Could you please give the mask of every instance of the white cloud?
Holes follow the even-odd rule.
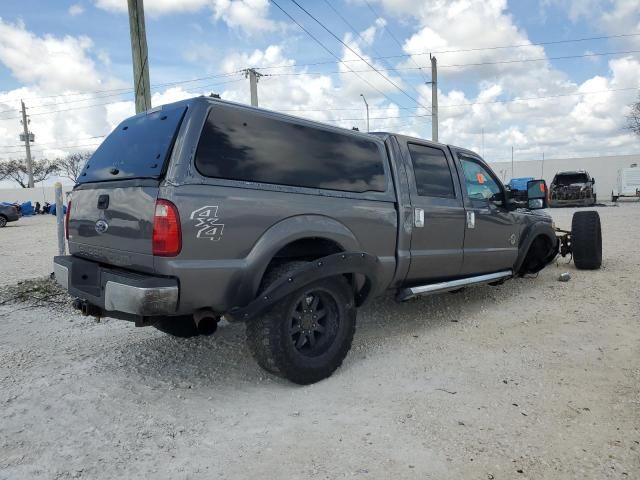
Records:
[[[25,84],[36,84],[43,92],[63,93],[69,90],[93,90],[113,87],[117,82],[113,79],[99,74],[98,68],[91,56],[93,41],[86,36],[74,37],[70,36],[58,37],[47,35],[40,37],[27,30],[24,24],[19,22],[14,24],[4,21],[0,17],[0,62],[7,67],[15,78]]]
[[[229,27],[239,29],[249,33],[253,32],[268,31],[272,31],[277,29],[278,25],[268,18],[269,10],[269,4],[268,0],[213,0],[214,19],[218,20],[222,19]]]
[[[543,47],[530,45],[526,32],[516,26],[503,0],[461,0],[421,4],[392,0],[383,0],[385,12],[399,15],[414,32],[401,42],[416,62],[428,67],[428,55],[417,55],[428,50],[466,49],[497,45],[528,44],[525,48],[438,54],[440,68],[440,140],[481,151],[483,130],[486,158],[496,160],[509,158],[511,145],[515,146],[518,158],[537,155],[544,149],[548,157],[637,151],[637,140],[624,129],[626,106],[635,99],[637,91],[589,93],[595,91],[640,87],[640,61],[630,57],[609,60],[608,71],[578,84],[547,62],[505,64],[446,68],[447,64],[491,62],[515,58],[547,57]],[[40,98],[49,95],[68,94],[130,86],[108,75],[109,57],[87,37],[35,35],[20,23],[12,24],[0,20],[0,60],[25,87],[0,94],[0,110],[19,108],[19,98],[30,99],[31,128],[36,134],[35,155],[54,157],[70,152],[64,146],[98,142],[90,137],[106,134],[134,111],[133,101],[94,93],[76,97]],[[430,137],[429,117],[411,117],[427,113],[375,72],[358,73],[376,88],[372,88],[341,64],[328,65],[326,70],[338,70],[340,74],[315,74],[297,66],[282,44],[228,55],[222,59],[205,49],[197,53],[213,71],[233,72],[251,66],[264,67],[261,72],[274,75],[262,77],[258,86],[260,106],[346,127],[366,128],[365,109],[359,93],[365,94],[370,105],[371,128]],[[249,83],[239,75],[211,79],[212,85],[197,82],[165,88],[152,95],[153,106],[216,91],[228,100],[249,103]],[[375,44],[384,20],[378,20],[361,35],[345,35],[344,42],[424,105],[430,105],[431,88],[376,62],[368,53]],[[251,3],[244,1],[237,12],[229,2],[215,1],[146,2],[155,13],[198,8],[219,8],[219,19],[238,29],[258,31],[273,27],[255,24],[244,9]],[[0,145],[16,145],[20,127],[16,113],[0,114]],[[352,70],[366,70],[370,67],[345,47],[340,54]],[[268,6],[256,9],[258,19],[268,20]],[[99,0],[103,4],[121,5],[116,9],[126,12],[126,2]],[[0,148],[0,160],[14,150]],[[392,103],[376,89],[399,100]],[[404,60],[397,67],[414,66],[412,62]],[[463,79],[467,88],[459,89]],[[569,96],[580,91],[586,95]],[[258,0],[253,6],[266,4]]]
[[[558,5],[566,10],[570,19],[574,22],[581,20],[592,24],[595,29],[610,35],[626,35],[640,32],[640,3],[636,0],[545,0],[543,5]],[[628,48],[640,48],[640,36],[636,35],[616,39],[615,43]]]
[[[106,106],[100,105],[89,108],[78,108],[108,102],[99,94],[83,94],[82,92],[119,88],[127,84],[111,76],[102,69],[103,61],[93,61],[93,41],[87,37],[56,37],[52,35],[38,36],[27,30],[23,23],[10,23],[0,19],[0,62],[24,86],[7,92],[0,93],[0,110],[10,110],[0,115],[0,146],[0,158],[22,158],[23,152],[18,140],[20,99],[25,99],[31,121],[30,129],[37,135],[33,150],[34,157],[52,157],[63,155],[67,150],[59,147],[95,143],[97,139],[89,139],[106,133],[111,126],[105,117]],[[103,51],[94,54],[106,62],[109,58]]]
[[[211,10],[213,21],[223,21],[231,28],[250,34],[260,32],[273,31],[281,27],[280,24],[269,19],[269,0],[148,0],[144,2],[145,12],[152,16],[186,12],[195,12],[207,8]],[[128,11],[127,0],[96,0],[95,6],[108,11],[124,13]]]
[[[154,15],[158,15],[182,12],[193,12],[202,9],[210,3],[210,0],[147,0],[144,2],[145,12]],[[106,10],[116,12],[128,12],[127,0],[96,0],[96,7]]]
[[[405,24],[419,24],[415,33],[404,42],[404,50],[413,55],[412,59],[402,62],[401,67],[412,67],[414,61],[425,68],[429,68],[429,55],[418,55],[430,51],[471,50],[437,54],[439,69],[440,140],[480,150],[484,131],[485,155],[490,159],[507,159],[512,145],[523,155],[538,155],[541,149],[548,148],[547,155],[567,156],[603,152],[613,148],[617,152],[637,151],[637,140],[624,129],[626,106],[636,98],[636,90],[592,94],[588,92],[640,86],[639,61],[631,58],[611,60],[609,74],[592,78],[580,84],[573,83],[567,74],[556,69],[549,61],[532,62],[494,63],[513,59],[546,58],[546,51],[540,46],[531,45],[526,32],[516,26],[504,0],[465,0],[425,2],[419,5],[401,0],[378,0],[386,13],[402,17]],[[615,0],[610,11],[602,16],[603,25],[619,23],[617,33],[639,30],[635,14],[640,8],[640,4],[623,0]],[[594,1],[601,7],[605,0],[592,0],[589,8],[576,0],[575,9],[569,13],[577,18],[587,12],[593,15]],[[477,95],[469,96],[452,88],[461,80],[477,84]],[[430,104],[431,90],[428,86],[419,86],[421,103]],[[423,120],[415,119],[412,126],[428,137]],[[476,50],[497,45],[526,45],[519,48]],[[625,21],[629,30],[622,32],[619,26]],[[589,93],[582,96],[570,96],[578,92]]]
[[[84,7],[79,3],[75,4],[73,4],[69,7],[68,11],[69,15],[73,16],[77,16],[82,14],[84,11]]]

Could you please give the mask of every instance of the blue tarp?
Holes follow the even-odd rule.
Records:
[[[50,207],[49,212],[50,214],[55,215],[56,215],[56,205],[54,204],[53,203]],[[66,214],[66,212],[67,208],[66,205],[63,205],[63,214],[67,215]]]
[[[21,209],[23,217],[24,216],[30,216],[34,214],[34,208],[31,202],[29,201],[21,204]]]
[[[531,180],[534,180],[534,177],[520,177],[518,178],[514,178],[510,180],[509,184],[508,184],[510,189],[513,190],[526,191],[527,189],[527,182]]]

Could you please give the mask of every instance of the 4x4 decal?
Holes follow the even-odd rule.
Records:
[[[218,217],[218,206],[204,206],[191,212],[190,219],[196,221],[195,226],[198,230],[196,237],[199,238],[206,238],[215,241],[219,241],[222,236],[224,228],[224,224],[220,223],[216,223],[220,220]]]

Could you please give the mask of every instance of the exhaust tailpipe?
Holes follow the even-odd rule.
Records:
[[[220,316],[216,314],[211,310],[202,310],[197,312],[193,315],[194,321],[199,334],[204,335],[212,335],[217,329],[218,324],[220,320]]]

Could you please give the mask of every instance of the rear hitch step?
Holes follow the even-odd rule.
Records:
[[[405,301],[420,295],[426,295],[455,290],[466,286],[483,284],[503,281],[513,276],[512,270],[454,280],[412,287],[399,290],[396,296],[397,301]]]

